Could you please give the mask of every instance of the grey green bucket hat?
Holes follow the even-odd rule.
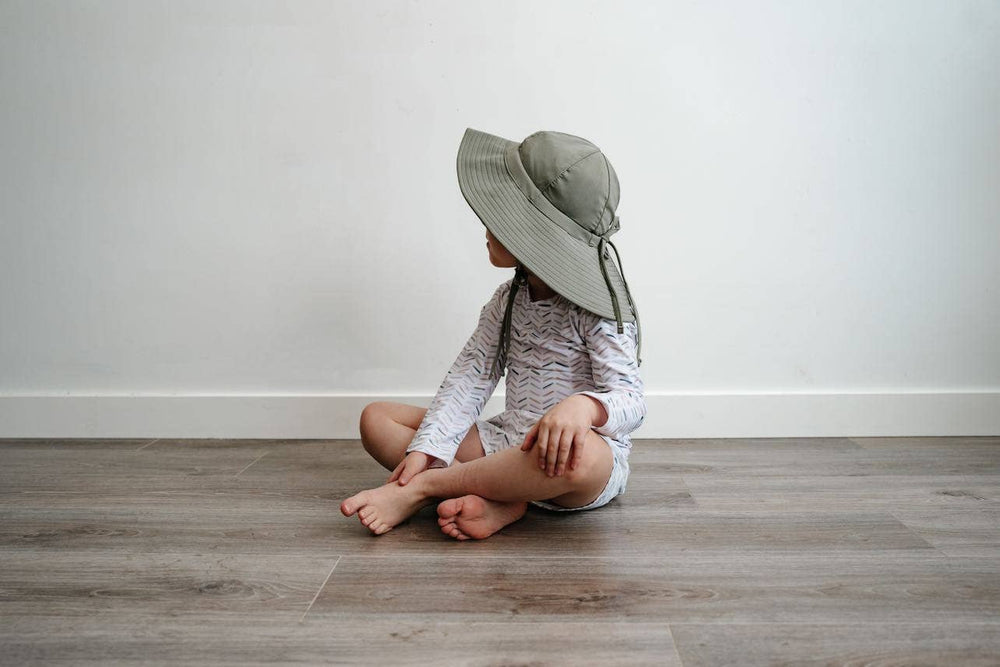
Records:
[[[638,313],[625,280],[618,251],[609,238],[621,227],[616,211],[620,193],[616,172],[598,147],[584,138],[560,132],[539,130],[519,143],[468,127],[458,150],[457,167],[459,184],[464,197],[485,226],[519,262],[560,295],[584,309],[605,318],[616,320],[619,334],[624,332],[623,322],[637,323],[637,365],[641,365],[641,332]],[[509,342],[512,304],[518,288],[526,285],[526,276],[519,265],[508,300],[494,371],[503,374]],[[614,249],[618,265],[611,260],[607,245]]]

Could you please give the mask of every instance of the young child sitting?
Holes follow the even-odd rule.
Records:
[[[608,253],[609,237],[619,229],[617,176],[603,153],[588,140],[561,132],[538,131],[519,143],[468,128],[457,157],[459,183],[466,200],[484,224],[490,261],[494,266],[516,268],[514,277],[501,284],[480,311],[478,325],[452,366],[427,409],[396,403],[370,403],[361,414],[361,437],[366,450],[392,473],[385,485],[358,493],[340,504],[344,516],[356,515],[373,534],[383,534],[428,504],[442,498],[437,509],[441,531],[458,540],[485,538],[525,515],[528,502],[553,511],[589,510],[606,504],[624,491],[628,475],[629,434],[643,423],[646,407],[639,373],[641,337],[637,310],[624,278]],[[506,370],[506,410],[486,421],[478,416]]]

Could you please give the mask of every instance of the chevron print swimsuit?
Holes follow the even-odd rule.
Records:
[[[624,491],[628,475],[629,434],[641,425],[647,411],[636,360],[637,331],[635,323],[625,323],[624,334],[617,333],[616,323],[583,309],[560,295],[532,302],[527,288],[515,294],[507,369],[505,411],[485,421],[478,418],[501,378],[489,373],[498,344],[506,302],[513,280],[502,283],[481,310],[478,325],[443,380],[406,452],[421,451],[439,459],[438,465],[449,465],[471,426],[476,423],[486,455],[521,444],[529,429],[552,407],[575,392],[590,396],[603,403],[609,417],[604,425],[592,428],[608,442],[614,454],[614,467],[607,486],[595,501],[579,509],[599,508]],[[539,500],[533,504],[555,510],[568,510]]]

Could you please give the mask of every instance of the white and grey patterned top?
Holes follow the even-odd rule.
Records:
[[[527,431],[552,407],[575,392],[590,396],[603,403],[608,415],[606,423],[593,429],[627,453],[632,444],[628,435],[642,424],[647,410],[636,359],[637,332],[635,323],[624,322],[624,333],[618,334],[616,322],[581,308],[560,295],[532,302],[526,285],[515,294],[507,368],[505,411],[478,425],[482,437],[506,437],[508,446],[520,445]],[[501,284],[481,310],[479,322],[438,389],[407,451],[420,451],[431,455],[450,465],[464,436],[476,421],[500,380],[489,373],[499,340],[512,278]]]

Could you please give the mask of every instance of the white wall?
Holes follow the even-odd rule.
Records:
[[[496,285],[512,273],[489,265],[482,226],[458,190],[454,155],[466,126],[518,140],[540,128],[587,136],[605,151],[622,180],[620,251],[643,323],[643,376],[653,409],[639,436],[999,432],[1000,416],[1000,3],[984,1],[778,2],[178,2],[5,0],[0,12],[0,435],[355,435],[357,406],[378,393],[429,401]],[[302,421],[294,400],[246,433],[246,415],[264,404],[245,403],[245,412],[220,412],[208,427],[182,409],[144,422],[127,406],[102,416],[100,396],[327,396],[327,410]],[[858,396],[876,397],[831,422],[823,406],[797,402],[796,396]],[[755,425],[741,396],[775,395],[773,422]],[[881,399],[900,401],[900,414],[887,420],[878,406]],[[908,395],[947,397],[949,404],[908,402]],[[83,414],[66,407],[74,397],[88,400]]]

